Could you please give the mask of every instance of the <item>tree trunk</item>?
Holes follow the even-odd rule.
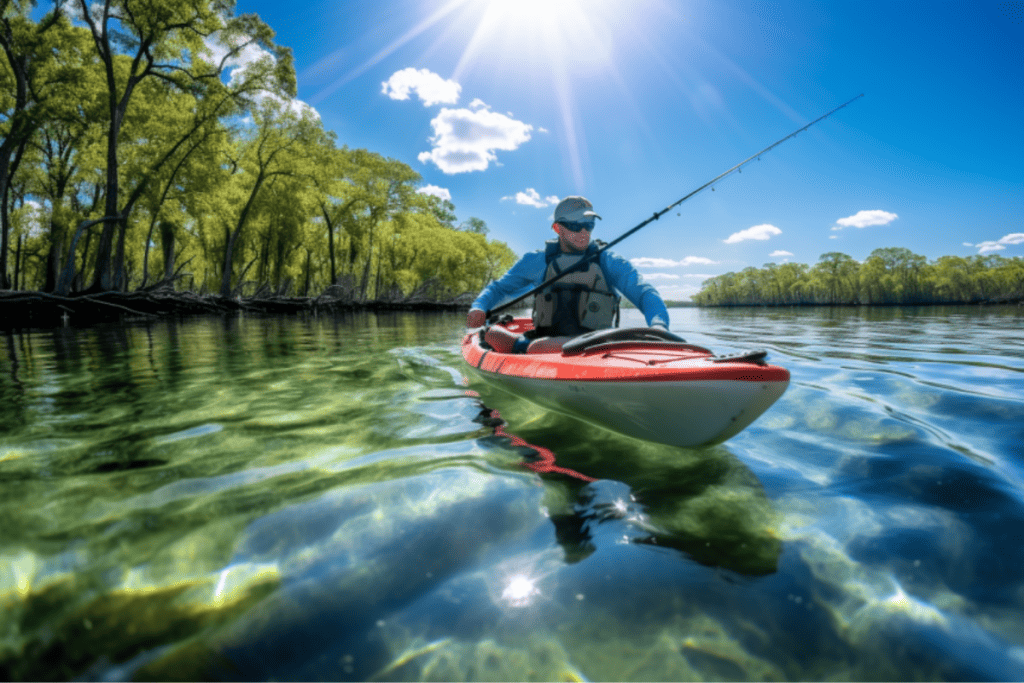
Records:
[[[107,99],[110,118],[107,137],[106,191],[104,215],[108,217],[119,216],[119,176],[118,144],[121,125],[138,76],[134,74],[130,75],[122,96],[118,98],[113,62],[114,58],[109,41],[109,32],[104,20],[102,31],[98,36],[96,26],[91,27],[99,55],[104,64],[107,83]],[[121,227],[123,231],[126,226],[126,217],[122,216],[120,222],[105,222],[101,233],[97,251],[94,280],[91,288],[101,291],[110,291],[117,286],[116,277],[120,276],[119,268],[115,269],[112,259],[115,229]]]
[[[19,290],[19,276],[21,269],[22,245],[23,247],[24,236],[19,233],[15,259],[13,283],[13,290]]]
[[[47,257],[45,278],[43,291],[50,293],[54,292],[61,273],[64,254],[64,244],[67,230],[62,220],[51,220],[51,227],[50,232],[51,242]]]
[[[0,289],[8,289],[12,285],[8,275],[8,260],[10,225],[9,209],[10,203],[11,180],[21,162],[27,143],[27,133],[22,132],[25,136],[15,150],[13,143],[17,136],[15,132],[11,131],[0,147],[0,234]],[[24,125],[18,127],[24,129]]]
[[[377,271],[375,279],[374,297],[380,300],[382,289],[382,274],[383,270],[382,265],[382,253],[379,253],[377,261]]]
[[[266,177],[262,169],[255,181],[251,194],[240,214],[236,229],[228,234],[225,251],[224,269],[222,274],[221,295],[226,298],[231,296],[231,281],[233,250],[236,242],[242,231],[247,220],[248,215]]]
[[[369,278],[373,256],[373,229],[371,225],[369,232],[369,239],[366,260],[361,282],[361,300],[366,301]]]
[[[140,289],[144,289],[148,282],[148,259],[150,250],[150,246],[152,242],[152,237],[156,223],[156,217],[154,216],[151,221],[144,247],[143,262],[143,271],[142,280],[140,285]]]
[[[161,234],[161,241],[164,258],[164,274],[163,279],[166,281],[171,279],[174,275],[175,255],[174,251],[175,245],[175,227],[173,223],[165,221],[160,224]]]
[[[67,296],[71,289],[76,274],[75,267],[75,257],[77,245],[83,231],[91,225],[91,222],[86,221],[82,221],[77,227],[72,239],[69,249],[68,256],[60,275],[57,278],[53,292],[60,296]],[[88,250],[88,237],[84,252]],[[84,253],[82,267],[85,267]]]
[[[331,285],[336,284],[337,279],[337,275],[335,255],[334,234],[334,229],[327,210],[321,205],[322,213],[324,217],[327,227],[329,247],[329,253],[331,272]]]
[[[307,255],[305,271],[305,278],[302,297],[308,297],[310,288],[311,268],[311,252],[307,247]]]
[[[87,262],[92,244],[93,232],[91,229],[86,234],[83,249],[81,265],[76,276],[76,280],[75,291],[80,291],[84,290],[86,286],[85,281],[87,270]]]
[[[7,209],[7,199],[9,183],[10,155],[14,149],[8,149],[8,141],[6,139],[4,144],[0,145],[0,289],[10,289],[10,284],[8,277],[8,253],[9,249],[8,240],[10,224]]]
[[[123,218],[117,222],[118,232],[118,239],[112,269],[113,273],[112,282],[113,289],[117,291],[126,291],[128,278],[125,266],[125,243],[127,223],[127,219]]]
[[[240,230],[237,230],[229,233],[225,248],[225,255],[220,292],[221,296],[226,298],[231,296],[231,280],[233,251],[236,240]]]
[[[102,291],[109,291],[115,287],[112,257],[115,230],[122,221],[105,223],[101,232],[97,250],[94,281],[92,288]],[[118,198],[119,194],[117,148],[117,135],[119,131],[119,120],[116,124],[112,122],[108,136],[107,177],[105,203],[105,216],[114,216],[118,214]],[[116,115],[116,111],[111,113]]]

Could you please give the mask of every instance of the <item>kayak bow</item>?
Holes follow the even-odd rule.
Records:
[[[463,358],[483,379],[508,392],[544,407],[629,436],[680,447],[693,447],[723,442],[743,430],[765,411],[785,392],[791,378],[788,369],[764,363],[765,351],[753,351],[716,357],[709,349],[686,343],[674,334],[654,328],[618,328],[585,334],[566,343],[560,352],[521,354],[498,353],[482,344],[482,332],[469,332],[462,341]],[[502,325],[518,335],[532,329],[532,321],[523,317]]]

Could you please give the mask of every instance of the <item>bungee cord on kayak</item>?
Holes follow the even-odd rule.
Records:
[[[567,267],[530,290],[486,312],[486,321],[493,322],[497,320],[498,313],[509,309],[529,297],[537,294],[557,281],[571,274],[587,268],[599,259],[601,254],[692,197],[715,184],[734,172],[741,172],[742,167],[781,144],[842,109],[861,97],[863,93],[840,105],[747,158],[689,193],[660,211],[657,211],[647,219],[610,242],[602,244],[598,248],[587,254],[576,263]]]

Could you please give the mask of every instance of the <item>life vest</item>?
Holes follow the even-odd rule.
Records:
[[[549,336],[574,336],[595,330],[614,327],[618,323],[619,299],[596,258],[585,268],[571,272],[542,290],[535,296],[533,309],[534,337]],[[593,256],[603,243],[596,241],[591,243],[584,254],[567,254],[562,252],[558,240],[547,241],[545,255],[547,267],[544,277],[545,281],[561,273],[585,256]]]

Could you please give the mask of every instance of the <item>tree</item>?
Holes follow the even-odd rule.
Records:
[[[806,303],[849,304],[884,304],[965,303],[988,301],[1019,301],[1024,299],[1024,258],[1007,259],[995,255],[967,257],[944,256],[932,263],[904,248],[881,248],[873,251],[862,265],[840,252],[825,253],[811,270],[805,264],[766,264],[762,269],[748,268],[739,273],[726,273],[706,280],[693,301],[698,305],[734,305]]]
[[[105,205],[105,221],[98,248],[94,288],[108,290],[119,287],[125,234],[131,201],[121,206],[119,171],[119,146],[122,128],[128,108],[139,85],[148,79],[159,79],[175,90],[196,93],[220,83],[221,73],[228,59],[250,45],[259,45],[267,54],[258,67],[246,69],[246,76],[276,94],[293,97],[295,92],[294,70],[290,50],[272,44],[273,32],[255,16],[230,17],[235,5],[232,0],[107,0],[94,4],[89,0],[76,0],[78,11],[90,30],[96,52],[105,70],[108,116]],[[210,53],[206,41],[219,32],[229,50],[214,70],[201,56]],[[118,253],[112,254],[115,226],[119,230]],[[170,151],[154,161],[156,168],[167,162],[171,155]],[[129,63],[120,66],[118,49],[122,49]],[[254,88],[247,87],[246,92],[252,97]]]
[[[971,270],[971,262],[967,259],[955,256],[943,256],[938,259],[933,266],[931,273],[931,283],[938,300],[945,302],[972,301],[976,300]]]
[[[811,269],[809,276],[814,285],[822,291],[823,302],[832,305],[843,303],[853,303],[857,295],[858,285],[858,263],[848,255],[838,252],[829,252],[819,257],[819,262]]]
[[[776,273],[779,295],[779,303],[786,304],[804,303],[806,289],[809,282],[808,272],[809,268],[806,264],[798,263],[786,263],[781,265],[776,269]]]
[[[174,258],[173,242],[180,231],[173,226],[181,224],[190,193],[215,191],[217,174],[214,169],[219,163],[229,132],[217,116],[218,112],[231,111],[230,93],[208,94],[201,99],[163,87],[149,88],[141,106],[134,107],[126,118],[125,137],[131,141],[129,154],[125,155],[126,176],[137,179],[132,188],[131,197],[138,197],[138,205],[148,213],[148,231],[144,241],[142,287],[146,286],[149,276],[149,253],[158,224],[164,249],[164,280],[173,275],[173,268],[168,264],[167,257]],[[156,160],[163,154],[166,160]]]
[[[35,153],[30,191],[48,208],[49,222],[46,267],[43,289],[48,292],[56,291],[58,279],[62,270],[71,226],[86,213],[81,196],[83,187],[95,188],[95,183],[88,177],[90,168],[96,168],[95,150],[101,135],[103,111],[100,95],[102,83],[95,68],[95,61],[89,54],[89,32],[61,21],[54,29],[54,38],[60,45],[57,59],[50,65],[56,70],[65,70],[69,77],[51,79],[55,84],[55,91],[48,101],[48,113],[29,142]]]
[[[32,136],[46,116],[48,103],[58,85],[74,80],[74,72],[54,68],[54,63],[59,61],[59,39],[54,35],[65,33],[69,26],[62,10],[63,3],[58,1],[55,8],[38,23],[33,22],[29,15],[34,3],[24,0],[0,0],[0,44],[4,57],[0,64],[0,132],[3,136],[0,146],[0,289],[11,286],[8,276],[9,194],[11,179]]]
[[[429,198],[416,192],[415,184],[420,180],[419,174],[405,164],[368,151],[356,149],[348,151],[349,161],[345,167],[345,191],[339,199],[341,208],[337,214],[345,231],[348,244],[347,267],[350,274],[356,275],[357,266],[362,265],[362,272],[358,279],[361,298],[365,300],[369,290],[370,278],[376,254],[379,225],[408,210],[429,211]]]
[[[339,280],[336,253],[337,229],[342,219],[347,213],[360,199],[359,195],[352,190],[351,184],[346,178],[350,176],[353,157],[347,149],[338,149],[335,145],[334,134],[324,131],[322,140],[314,146],[314,157],[311,178],[316,190],[315,200],[324,224],[328,241],[327,252],[330,270],[329,282],[333,285]]]
[[[225,226],[224,264],[221,279],[220,294],[227,297],[232,295],[232,276],[236,247],[265,185],[279,177],[297,175],[300,162],[309,144],[315,141],[319,122],[308,110],[299,115],[281,103],[268,98],[254,112],[254,124],[238,147],[237,155],[229,161],[235,171],[232,176],[237,211],[233,226]]]
[[[489,231],[487,225],[481,218],[471,217],[458,227],[459,229],[467,232],[484,235],[487,235]]]
[[[921,284],[922,271],[926,263],[925,257],[914,254],[906,248],[880,248],[873,250],[860,269],[860,278],[862,290],[866,295],[866,303],[881,304],[902,303],[919,303],[923,300]]]

